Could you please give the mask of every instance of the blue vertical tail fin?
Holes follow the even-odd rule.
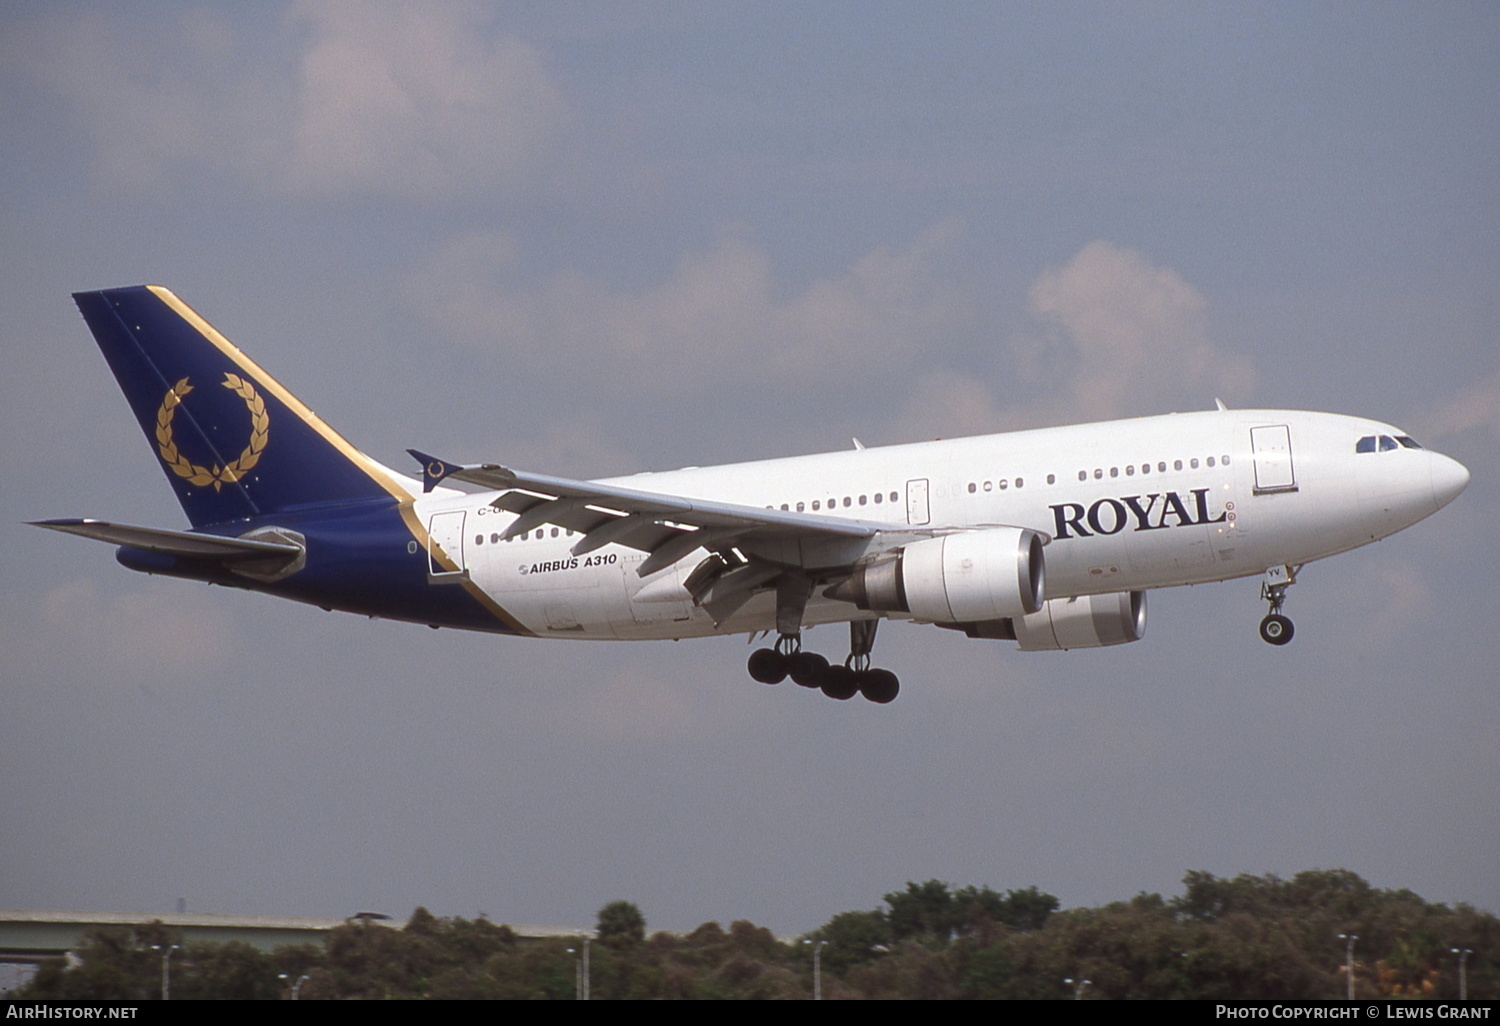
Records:
[[[408,492],[388,471],[358,451],[172,293],[156,285],[77,293],[73,296],[194,527],[256,517],[290,509],[361,500],[405,498]]]

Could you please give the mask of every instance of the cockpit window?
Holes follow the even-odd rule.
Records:
[[[1424,448],[1409,436],[1370,435],[1360,438],[1356,444],[1356,453],[1366,453],[1395,451],[1399,448],[1418,449]]]

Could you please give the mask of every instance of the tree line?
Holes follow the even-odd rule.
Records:
[[[1457,998],[1459,953],[1464,952],[1468,997],[1494,999],[1500,992],[1494,955],[1500,940],[1500,919],[1470,907],[1429,903],[1408,890],[1381,890],[1346,870],[1320,870],[1279,877],[1189,872],[1178,898],[1145,893],[1100,907],[1060,910],[1058,898],[1032,887],[1003,892],[930,880],[885,895],[880,909],[839,913],[815,931],[787,943],[749,921],[703,924],[688,934],[648,933],[643,913],[628,901],[602,907],[587,957],[593,999],[805,999],[812,996],[814,954],[819,962],[821,995],[829,999],[1316,999],[1344,997],[1348,979],[1343,935],[1357,935],[1352,970],[1356,998]],[[287,945],[265,953],[245,943],[191,944],[163,924],[90,930],[72,958],[48,960],[14,998],[150,1000],[161,996],[161,950],[180,944],[170,967],[172,999],[332,999],[573,999],[579,994],[583,938],[524,939],[489,919],[443,918],[419,907],[401,930],[357,920],[333,929],[323,945]]]

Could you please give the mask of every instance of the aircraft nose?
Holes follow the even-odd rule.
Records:
[[[1466,467],[1454,459],[1432,452],[1431,466],[1431,479],[1434,502],[1439,509],[1454,500],[1466,487],[1470,480],[1470,474]]]

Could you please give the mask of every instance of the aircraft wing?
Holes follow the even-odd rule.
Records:
[[[519,515],[505,533],[512,538],[543,524],[561,525],[584,535],[572,550],[580,555],[613,542],[650,553],[638,571],[643,577],[680,559],[699,546],[711,550],[752,534],[758,538],[859,539],[892,532],[891,524],[762,508],[631,489],[607,484],[528,473],[493,464],[463,465],[449,463],[414,450],[407,450],[423,464],[425,491],[449,478],[504,492],[490,505]]]
[[[36,526],[119,545],[188,558],[211,559],[220,561],[257,560],[280,557],[293,560],[302,554],[302,547],[288,541],[274,541],[225,537],[181,531],[125,525],[90,519],[56,519],[30,523]]]

